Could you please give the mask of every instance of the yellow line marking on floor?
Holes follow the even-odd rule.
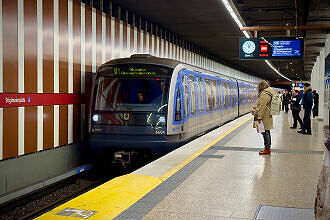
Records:
[[[85,219],[87,218],[93,220],[107,220],[112,219],[119,215],[122,212],[135,203],[157,186],[163,182],[159,178],[151,176],[134,174],[129,174],[122,176],[113,179],[61,205],[37,218],[39,220],[68,219]]]
[[[253,116],[250,117],[232,128],[228,130],[216,139],[196,152],[186,159],[178,164],[170,170],[163,174],[160,178],[163,182],[185,166],[186,165],[192,161],[208,149],[221,140],[230,133],[247,122],[253,118]]]
[[[38,219],[52,220],[55,219],[75,219],[80,218],[93,220],[106,219],[113,219],[139,200],[152,190],[174,174],[205,151],[211,147],[233,131],[251,119],[253,115],[227,131],[210,143],[202,148],[186,159],[178,164],[159,178],[153,176],[134,174],[129,174],[115,178],[59,206],[37,218]]]

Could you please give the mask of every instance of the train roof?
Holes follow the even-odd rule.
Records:
[[[130,58],[121,58],[112,60],[105,63],[100,67],[99,71],[108,67],[115,65],[125,64],[130,63],[130,64],[134,63],[141,64],[145,64],[158,65],[167,67],[172,68],[174,68],[181,63],[181,62],[171,59],[164,58],[160,58],[147,54],[133,54],[135,55],[131,55]]]

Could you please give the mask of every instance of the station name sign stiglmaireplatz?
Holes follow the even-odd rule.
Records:
[[[262,37],[260,38],[240,38],[239,47],[239,58],[243,60],[255,59],[270,60],[274,59],[279,60],[283,60],[302,59],[304,52],[304,41],[303,37],[293,37],[295,38],[289,37],[276,38],[266,37]]]

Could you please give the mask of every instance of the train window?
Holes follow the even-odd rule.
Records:
[[[191,114],[194,115],[196,110],[196,102],[195,89],[194,76],[192,75],[189,76],[190,90],[190,98],[191,102],[190,100],[191,106]]]
[[[197,89],[198,93],[199,107],[199,109],[198,107],[200,113],[203,112],[204,112],[204,93],[203,82],[201,81],[202,79],[201,77],[197,77],[197,81],[198,79],[197,83],[198,87],[197,85],[198,91]]]
[[[212,101],[213,109],[217,109],[218,107],[218,100],[217,95],[216,82],[215,80],[211,80],[212,96]]]
[[[141,78],[138,79],[134,78],[119,78],[108,76],[99,76],[97,83],[97,92],[96,97],[95,110],[100,111],[144,111],[165,112],[167,111],[168,97],[169,82],[169,78],[161,78],[163,77],[155,78],[147,78],[149,79]]]
[[[180,90],[181,89],[177,88],[176,98],[175,109],[175,121],[180,121],[182,120],[181,113],[181,97]]]
[[[226,81],[222,81],[223,96],[223,107],[226,108],[227,106],[227,99],[226,101],[227,93],[227,85]]]
[[[206,110],[209,111],[212,109],[212,102],[211,89],[210,80],[208,79],[204,79],[206,92]]]
[[[184,112],[185,116],[189,116],[189,105],[190,107],[189,100],[189,93],[188,82],[188,78],[186,74],[184,74],[183,77],[183,81],[184,97]]]
[[[242,103],[242,85],[243,84],[239,83],[239,100],[240,106]]]
[[[217,87],[218,91],[217,92],[218,96],[219,108],[222,108],[222,104],[221,106],[222,102],[222,95],[221,97],[222,91],[222,85],[220,80],[218,80],[217,83]]]
[[[235,96],[234,93],[235,95],[234,90],[234,83],[232,82],[230,82],[230,88],[231,102],[231,106],[234,106],[235,104]]]
[[[230,99],[230,93],[229,82],[225,81],[224,83],[225,97],[225,102],[224,104],[227,109],[228,106],[229,108],[231,104]]]
[[[234,102],[235,107],[238,103],[238,99],[237,95],[238,97],[237,90],[237,84],[235,81],[233,84],[233,88]]]

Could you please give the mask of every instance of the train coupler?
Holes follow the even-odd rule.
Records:
[[[125,168],[127,168],[130,164],[131,166],[132,156],[136,155],[136,152],[119,151],[115,151],[117,152],[114,152],[113,160],[112,163],[118,163],[123,164],[121,165]]]

